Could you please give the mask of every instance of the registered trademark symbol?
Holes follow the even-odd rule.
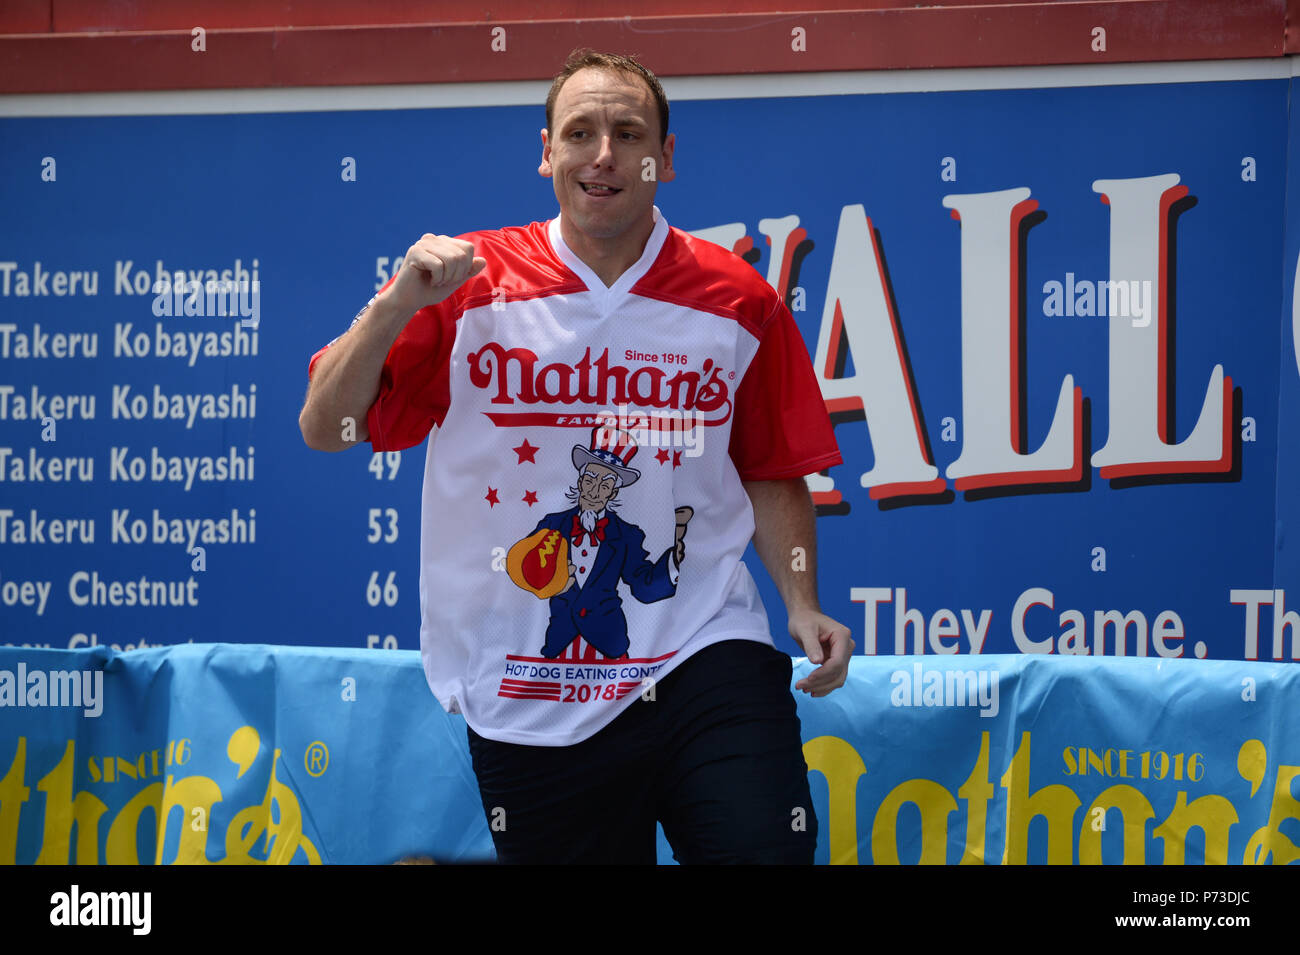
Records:
[[[328,767],[329,759],[329,751],[323,742],[315,741],[308,746],[305,755],[305,767],[308,774],[314,777],[320,777]]]
[[[728,373],[728,378],[730,379],[734,379],[735,377],[735,373],[736,372],[732,371]]]

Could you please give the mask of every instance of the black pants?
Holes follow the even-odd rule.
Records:
[[[595,736],[568,747],[541,747],[489,741],[467,727],[470,752],[499,861],[506,863],[656,863],[656,820],[660,823],[679,863],[813,863],[817,834],[794,700],[790,691],[791,661],[787,655],[757,641],[727,640],[698,651],[655,685],[653,701],[640,698]]]

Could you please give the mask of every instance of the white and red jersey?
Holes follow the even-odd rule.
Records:
[[[741,257],[669,226],[656,207],[655,226],[640,259],[609,288],[563,243],[559,220],[462,235],[488,263],[449,299],[415,313],[391,347],[367,424],[375,451],[408,449],[429,436],[422,501],[420,597],[422,658],[428,681],[439,702],[486,738],[529,745],[570,745],[593,735],[693,652],[727,638],[772,643],[766,612],[742,557],[755,529],[752,508],[741,481],[802,477],[842,462],[805,344],[779,295]],[[606,507],[586,508],[578,486],[584,472],[620,485]],[[686,521],[682,561],[675,554],[678,521]]]

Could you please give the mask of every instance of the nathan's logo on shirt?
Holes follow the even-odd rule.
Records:
[[[717,426],[729,421],[732,409],[729,381],[734,381],[735,372],[726,371],[706,357],[699,371],[682,367],[661,367],[651,364],[632,367],[611,363],[608,347],[593,359],[590,346],[576,364],[553,363],[541,366],[537,355],[527,348],[507,348],[496,342],[490,342],[467,356],[471,385],[492,392],[491,403],[495,405],[583,405],[601,407],[617,405],[696,412],[704,425]],[[487,413],[496,425],[589,425],[593,423],[567,413],[561,417],[553,413]]]

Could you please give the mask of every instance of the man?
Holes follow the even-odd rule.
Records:
[[[745,261],[669,226],[653,203],[658,182],[675,178],[667,101],[656,78],[633,59],[584,51],[571,56],[551,88],[539,173],[552,179],[561,214],[552,221],[452,238],[427,234],[410,248],[399,271],[342,336],[313,356],[300,426],[310,447],[342,451],[345,419],[378,451],[418,445],[437,424],[426,458],[421,553],[422,659],[431,688],[445,709],[463,713],[480,793],[500,859],[507,862],[654,862],[657,819],[681,862],[812,862],[816,832],[786,656],[774,649],[758,592],[741,558],[751,536],[787,607],[791,635],[818,667],[796,687],[818,698],[843,684],[853,643],[846,628],[820,613],[816,594],[814,513],[803,477],[841,462],[803,341],[780,298]],[[553,658],[551,597],[582,586],[583,545],[609,544],[583,528],[546,528],[517,541],[533,505],[573,483],[573,428],[590,435],[591,462],[627,468],[615,450],[633,430],[658,451],[643,465],[625,519],[672,566],[653,572],[661,598],[624,604],[628,643],[607,643],[574,600],[574,638]],[[642,571],[645,550],[608,550],[623,581]],[[691,560],[685,559],[683,515],[693,521]],[[601,569],[602,600],[620,600]]]

